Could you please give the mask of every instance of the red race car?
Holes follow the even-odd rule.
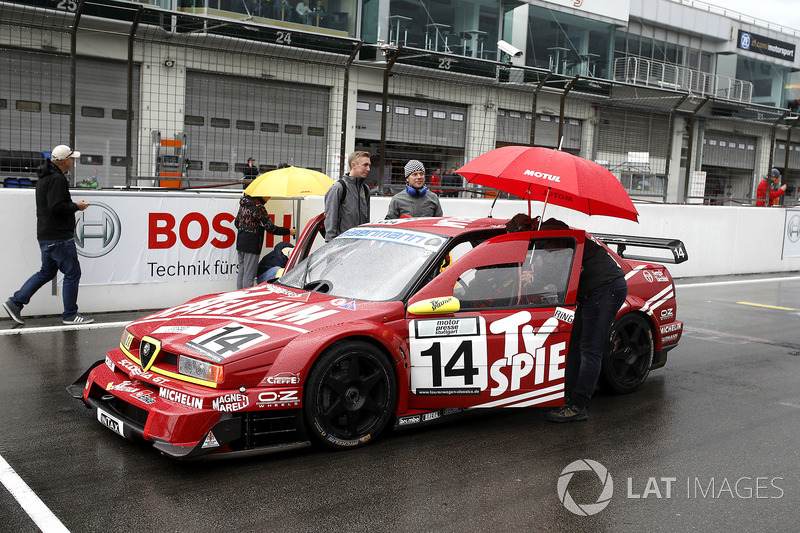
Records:
[[[608,250],[625,272],[630,292],[617,317],[601,374],[610,391],[627,394],[641,385],[652,369],[661,367],[681,336],[672,279],[660,262],[681,262],[688,257],[681,241],[594,234],[575,229],[506,233],[504,219],[433,218],[392,220],[351,229],[321,247],[322,214],[306,226],[279,282],[237,291],[204,296],[132,322],[123,331],[119,345],[88,370],[69,390],[91,408],[98,421],[125,438],[142,438],[167,455],[181,459],[206,454],[249,453],[283,449],[315,442],[334,448],[350,448],[368,443],[389,428],[423,424],[466,409],[508,407],[553,407],[564,403],[564,376],[585,238],[618,246],[618,252]],[[627,256],[626,246],[670,250],[672,257],[653,258]]]

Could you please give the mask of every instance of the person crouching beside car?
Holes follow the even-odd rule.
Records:
[[[256,198],[244,194],[240,201],[240,206],[234,222],[238,232],[237,236],[236,247],[238,254],[238,264],[237,289],[252,287],[256,276],[260,253],[263,247],[265,231],[277,235],[296,235],[295,229],[276,226],[269,218],[265,205],[269,198]]]
[[[411,160],[404,166],[404,173],[407,183],[405,189],[393,196],[390,202],[386,219],[410,218],[415,217],[441,217],[443,213],[438,196],[425,186],[425,168],[419,160]]]

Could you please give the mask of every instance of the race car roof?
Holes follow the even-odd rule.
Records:
[[[456,217],[422,217],[420,218],[409,218],[385,220],[363,225],[362,227],[399,227],[405,229],[421,231],[447,237],[453,237],[476,230],[504,228],[508,219],[488,218]]]

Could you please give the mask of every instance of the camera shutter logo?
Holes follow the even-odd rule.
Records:
[[[745,50],[749,50],[751,43],[751,37],[749,33],[743,32],[742,33],[740,37],[740,47]]]
[[[559,498],[562,504],[566,509],[574,514],[582,516],[590,516],[598,513],[604,509],[609,503],[613,495],[613,480],[605,466],[598,462],[590,459],[579,459],[569,464],[562,470],[557,483],[557,490]],[[603,485],[602,490],[595,503],[579,504],[574,501],[568,490],[568,486],[574,474],[580,471],[592,471],[596,474]]]
[[[800,215],[793,215],[789,220],[787,227],[787,236],[789,240],[793,243],[797,243],[800,239]]]
[[[86,210],[78,212],[75,230],[75,238],[78,254],[84,257],[91,258],[101,257],[112,251],[119,241],[122,229],[120,219],[114,210],[106,204],[93,202]]]

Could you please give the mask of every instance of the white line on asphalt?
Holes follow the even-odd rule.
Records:
[[[35,333],[42,333],[63,331],[76,330],[81,330],[102,329],[125,326],[132,321],[122,321],[120,322],[96,323],[81,325],[70,325],[54,326],[32,327],[19,327],[12,329],[6,329],[0,330],[0,336],[7,335],[11,335]]]
[[[779,405],[800,409],[800,404],[789,402],[778,402]]]
[[[781,281],[791,281],[800,280],[800,276],[791,276],[787,277],[783,277],[765,278],[742,280],[723,281],[715,282],[690,283],[684,284],[676,284],[676,288],[691,287],[718,286],[740,284],[757,283]]]
[[[58,532],[64,532],[69,533],[69,531],[53,513],[18,475],[2,456],[0,456],[0,481],[6,488],[35,523],[43,533]]]

